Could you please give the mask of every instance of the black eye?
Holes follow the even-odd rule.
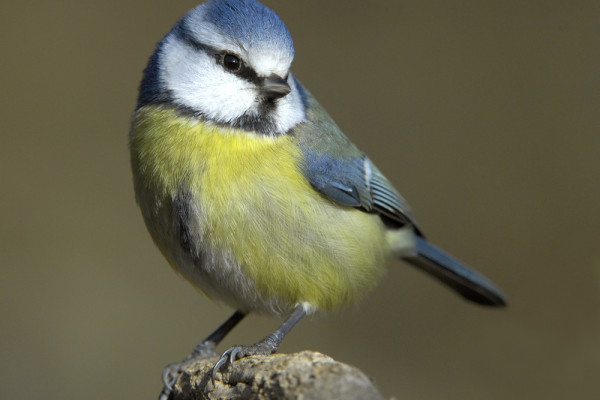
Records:
[[[232,72],[236,72],[239,71],[242,65],[240,58],[232,54],[228,53],[223,56],[222,61],[223,66],[228,70]]]

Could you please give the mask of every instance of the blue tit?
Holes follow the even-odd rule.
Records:
[[[278,330],[254,345],[233,347],[225,352],[214,370],[243,356],[274,353],[285,335],[304,316],[318,310],[329,311],[351,304],[373,289],[384,273],[384,266],[390,257],[400,258],[428,273],[470,301],[489,306],[505,306],[505,296],[491,282],[428,242],[415,221],[409,205],[367,156],[344,135],[326,111],[290,71],[294,53],[292,37],[281,19],[270,9],[254,0],[209,0],[187,13],[159,42],[144,71],[130,133],[130,149],[136,199],[153,240],[173,268],[212,299],[221,301],[238,310],[196,349],[196,355],[210,351],[247,313],[260,312],[286,318]]]

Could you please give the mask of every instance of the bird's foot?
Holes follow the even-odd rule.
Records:
[[[214,365],[212,376],[213,383],[216,375],[224,365],[233,366],[234,361],[241,358],[253,355],[269,355],[276,352],[280,344],[283,337],[277,333],[269,335],[260,341],[252,345],[243,345],[233,346],[223,353],[219,361]]]
[[[159,396],[159,400],[167,400],[173,390],[175,384],[185,369],[191,364],[198,360],[219,356],[218,355],[215,350],[217,345],[211,341],[205,341],[196,346],[192,353],[180,362],[170,364],[164,369],[162,374],[163,388]]]

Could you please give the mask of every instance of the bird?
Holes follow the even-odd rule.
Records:
[[[159,41],[144,70],[128,138],[136,199],[151,237],[173,269],[212,299],[230,305],[236,312],[197,346],[187,359],[213,354],[220,341],[249,313],[264,313],[283,319],[280,327],[255,344],[234,346],[224,352],[213,368],[213,377],[243,356],[275,353],[286,334],[307,314],[331,311],[354,304],[374,288],[384,274],[389,258],[401,259],[431,275],[469,301],[487,306],[506,306],[506,296],[491,281],[429,242],[414,218],[410,206],[366,154],[354,145],[340,129],[333,119],[290,70],[294,55],[293,40],[285,24],[274,11],[255,0],[209,0],[192,9]],[[163,396],[169,393],[181,363],[165,368]]]

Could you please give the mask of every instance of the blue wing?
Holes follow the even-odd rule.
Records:
[[[380,214],[385,221],[400,226],[411,223],[418,231],[409,205],[375,166],[343,133],[324,109],[297,80],[297,87],[304,101],[306,109],[306,121],[294,128],[290,134],[296,137],[298,144],[304,155],[304,174],[315,189],[331,200],[342,205],[359,208],[367,212]]]
[[[345,158],[335,158],[326,154],[310,150],[304,151],[305,160],[304,171],[307,178],[314,188],[330,199],[342,205],[360,208],[367,212],[377,213],[383,216],[388,220],[399,225],[411,224],[416,225],[408,204],[398,193],[366,156]]]

